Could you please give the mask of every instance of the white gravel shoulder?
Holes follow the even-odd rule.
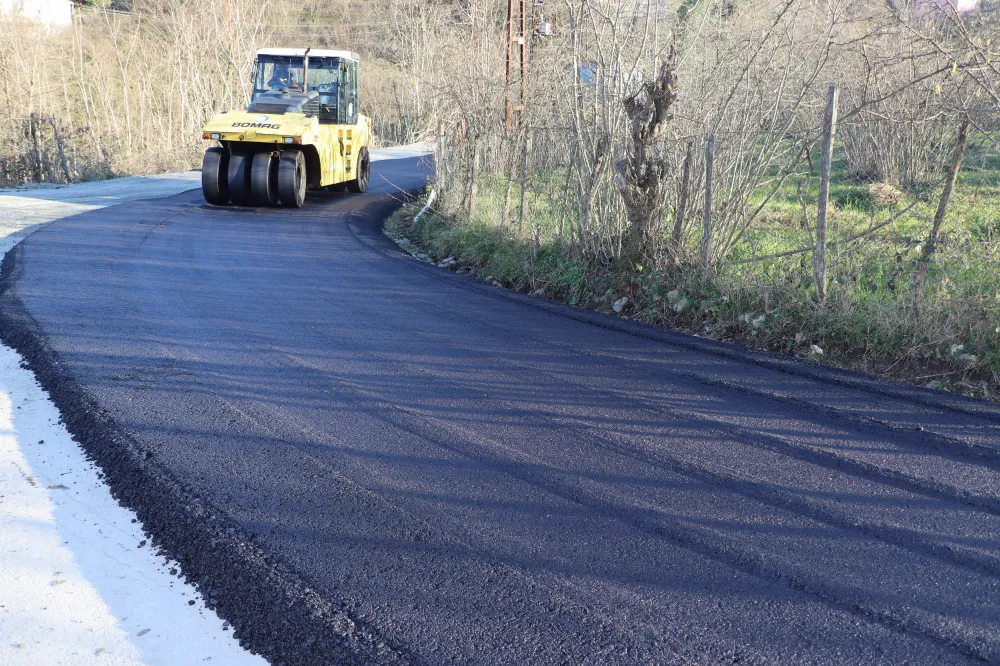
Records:
[[[174,564],[152,553],[132,512],[119,506],[84,453],[59,422],[59,413],[15,351],[0,344],[0,666],[81,665],[100,664],[166,666],[203,663],[228,666],[265,665],[266,661],[243,650],[215,613],[207,609],[197,592],[170,572]],[[33,230],[55,219],[126,201],[170,195],[200,187],[199,172],[66,185],[0,190],[0,256]]]
[[[267,663],[243,650],[215,613],[207,609],[196,591],[172,574],[173,563],[152,553],[132,512],[120,507],[78,445],[59,422],[59,413],[30,371],[20,368],[21,357],[8,347],[0,346],[0,638],[0,664],[14,666],[116,664],[178,665],[204,663],[237,666]]]
[[[13,189],[0,189],[0,249],[3,253],[38,227],[54,220],[92,210],[133,200],[167,196],[200,187],[200,172],[182,172],[146,177],[133,177],[66,185],[43,184]]]
[[[383,160],[400,159],[425,156],[433,153],[435,148],[433,143],[423,143],[410,145],[376,149],[372,149],[370,157],[371,161],[375,162]]]

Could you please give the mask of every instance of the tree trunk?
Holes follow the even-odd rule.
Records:
[[[666,173],[666,164],[657,149],[665,133],[666,127],[671,118],[670,109],[676,100],[676,54],[672,48],[670,57],[662,63],[656,77],[643,85],[640,91],[626,99],[623,104],[630,123],[630,152],[628,159],[619,161],[614,167],[615,183],[625,205],[629,222],[627,253],[635,258],[649,253],[652,234],[651,229],[659,218],[664,205],[664,177]]]
[[[59,132],[57,123],[55,117],[50,117],[49,120],[52,130],[61,166],[67,183],[72,182],[72,177],[71,170],[65,152],[62,139]]]
[[[968,141],[969,122],[967,118],[960,127],[944,187],[928,238],[924,245],[918,263],[911,292],[910,305],[911,312],[916,314],[918,307],[920,293],[922,289],[928,267],[936,250],[936,246],[946,214],[948,205],[963,161]]]
[[[32,177],[34,182],[42,182],[42,155],[39,140],[36,113],[30,111],[29,116],[29,131],[32,147]]]

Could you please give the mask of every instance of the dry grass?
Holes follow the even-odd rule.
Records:
[[[359,3],[346,0],[201,0],[192,3],[169,0],[135,0],[129,13],[90,8],[80,9],[72,28],[49,28],[8,13],[0,13],[0,109],[7,120],[0,126],[0,187],[34,182],[64,182],[197,168],[206,145],[200,131],[205,121],[221,110],[241,107],[247,104],[255,50],[263,46],[330,47],[359,51],[363,56],[362,111],[373,117],[376,133],[386,140],[409,141],[433,124],[419,117],[411,79],[401,64],[385,59],[395,57],[386,36],[399,34],[384,11],[392,2]],[[369,27],[352,30],[352,23],[361,22]],[[374,9],[379,25],[370,18]]]

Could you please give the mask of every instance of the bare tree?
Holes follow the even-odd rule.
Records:
[[[661,63],[659,72],[653,80],[643,84],[639,91],[624,100],[625,112],[629,120],[629,132],[630,144],[627,158],[618,162],[615,167],[616,183],[625,203],[630,225],[630,254],[640,256],[649,252],[651,245],[655,247],[655,239],[650,237],[662,213],[666,198],[666,182],[667,166],[661,146],[671,116],[670,109],[677,97],[675,71],[676,52],[672,48],[669,57]]]

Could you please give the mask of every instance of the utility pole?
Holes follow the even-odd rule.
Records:
[[[519,124],[523,121],[523,113],[525,106],[527,71],[527,23],[526,0],[508,0],[507,17],[507,43],[505,59],[506,77],[505,123],[508,130],[512,128],[514,113],[517,112]],[[511,89],[513,82],[513,76],[514,62],[517,57],[515,51],[519,51],[520,68],[519,85],[519,103],[515,105],[511,98]],[[515,12],[515,3],[517,7]]]

